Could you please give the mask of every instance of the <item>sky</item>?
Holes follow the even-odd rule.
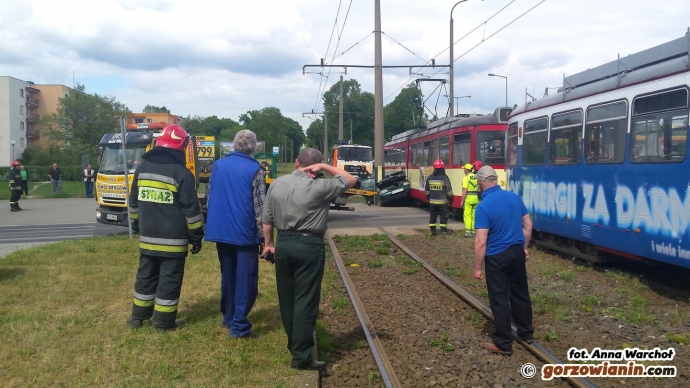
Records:
[[[255,0],[251,1],[181,0],[1,0],[0,5],[0,74],[39,84],[84,84],[87,92],[114,97],[134,112],[141,112],[146,105],[165,106],[176,116],[215,116],[237,120],[243,112],[277,106],[284,115],[298,121],[305,131],[314,117],[303,113],[322,110],[321,93],[343,77],[357,80],[365,91],[374,93],[374,70],[361,68],[335,69],[308,67],[303,75],[303,66],[320,64],[321,58],[336,65],[374,65],[374,1],[352,0]],[[454,7],[454,72],[455,96],[471,96],[455,100],[459,113],[489,113],[500,106],[524,105],[526,92],[541,98],[546,87],[561,87],[563,75],[571,75],[683,36],[690,25],[690,2],[684,0],[470,0]],[[384,65],[422,65],[434,58],[437,65],[448,65],[450,11],[458,0],[381,0],[382,57]],[[448,68],[414,68],[418,74],[410,76],[408,68],[383,70],[383,104],[391,103],[402,87],[420,78],[448,79]],[[443,117],[447,112],[449,85],[423,81],[422,88],[428,111]],[[488,77],[491,72],[508,78]]]

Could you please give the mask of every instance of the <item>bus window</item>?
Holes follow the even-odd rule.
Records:
[[[547,140],[548,118],[546,117],[530,120],[526,120],[524,124],[522,164],[525,165],[544,165],[546,162],[546,148]]]
[[[575,164],[579,163],[581,151],[582,135],[582,110],[577,111],[557,114],[552,116],[550,139],[550,164]]]
[[[477,160],[479,160],[486,165],[505,165],[505,155],[504,151],[505,133],[504,131],[477,131],[477,139],[475,155]]]
[[[453,159],[452,164],[461,166],[467,163],[471,163],[470,159],[471,155],[471,133],[456,133],[453,138]]]
[[[585,129],[585,163],[619,163],[623,161],[625,156],[626,138],[627,104],[626,100],[613,103],[610,103],[593,107],[589,107],[587,111],[587,121]]]
[[[666,92],[636,99],[633,103],[633,118],[632,122],[630,160],[634,163],[665,162],[679,162],[685,159],[687,144],[688,112],[688,93],[686,89],[680,89],[674,91]]]
[[[518,122],[510,123],[507,134],[508,140],[508,144],[506,152],[507,156],[507,165],[511,166],[515,166],[517,164],[518,146]]]

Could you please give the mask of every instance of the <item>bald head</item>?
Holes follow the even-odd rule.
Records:
[[[315,149],[311,148],[303,148],[299,153],[297,157],[298,166],[302,168],[318,163],[322,163],[323,159],[321,152]]]

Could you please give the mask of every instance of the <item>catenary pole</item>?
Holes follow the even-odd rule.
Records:
[[[385,174],[384,161],[384,129],[383,106],[382,66],[381,35],[381,23],[380,0],[375,0],[375,90],[375,109],[374,142],[374,158],[376,169],[380,168],[380,175],[376,174],[377,181],[381,180]]]
[[[343,116],[343,77],[341,74],[340,79],[340,86],[339,107],[339,126],[338,141],[340,141],[344,140]]]

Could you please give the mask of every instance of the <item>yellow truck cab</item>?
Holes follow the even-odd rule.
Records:
[[[153,123],[131,124],[127,125],[126,140],[126,155],[122,149],[122,137],[120,133],[107,134],[103,136],[98,146],[99,150],[98,162],[99,166],[95,187],[98,207],[96,211],[96,221],[106,224],[128,225],[127,200],[127,189],[125,185],[125,170],[129,176],[129,188],[130,190],[136,168],[143,162],[142,155],[155,146],[155,142],[161,130],[169,124],[163,122]],[[191,135],[185,153],[186,166],[196,178],[196,184],[198,188],[197,156],[196,143]]]
[[[353,210],[353,208],[346,207],[349,195],[360,195],[366,198],[367,204],[373,204],[376,193],[373,174],[374,163],[373,150],[371,146],[367,146],[348,144],[342,143],[333,146],[332,160],[331,162],[333,166],[343,169],[358,178],[356,185],[334,200],[332,209],[337,210]]]

